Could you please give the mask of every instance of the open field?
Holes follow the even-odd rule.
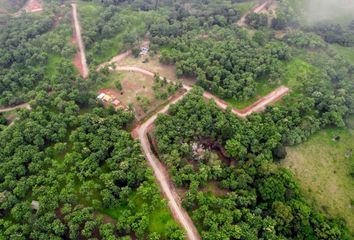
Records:
[[[284,78],[282,83],[287,86],[291,89],[295,89],[298,86],[305,80],[308,78],[310,73],[315,70],[315,67],[311,65],[307,62],[300,58],[296,57],[295,57],[288,63],[284,66],[285,68],[285,73]]]
[[[149,61],[144,63],[144,61],[145,57],[140,57],[136,58],[131,55],[122,60],[116,65],[123,66],[134,66],[150,70],[148,71],[157,72],[161,74],[159,75],[167,78],[173,81],[180,80],[185,84],[190,85],[194,85],[196,81],[194,79],[180,78],[182,79],[177,78],[176,73],[176,69],[175,65],[171,65],[161,64],[159,61],[159,55],[157,55],[153,57],[148,57]]]
[[[114,89],[119,92],[117,97],[124,105],[133,107],[135,111],[135,115],[138,121],[142,119],[151,112],[155,110],[159,106],[163,104],[166,100],[156,98],[153,88],[154,82],[154,78],[148,75],[136,72],[114,72],[109,75],[109,81],[99,87]],[[115,82],[120,81],[122,86],[122,90],[118,91],[115,87]],[[163,88],[158,90],[160,92],[167,89]]]
[[[350,229],[354,229],[354,179],[350,175],[354,166],[354,118],[352,117],[350,121],[351,129],[338,129],[330,128],[321,131],[313,136],[306,142],[298,146],[288,148],[288,155],[286,159],[282,164],[293,172],[299,182],[306,196],[315,206],[332,216],[336,216],[343,217],[347,222]],[[338,136],[341,138],[337,141],[334,138]]]
[[[24,10],[27,12],[33,13],[38,12],[43,10],[43,4],[42,0],[29,0],[24,7]]]

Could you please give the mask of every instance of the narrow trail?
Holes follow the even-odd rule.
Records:
[[[151,150],[149,142],[147,137],[147,133],[149,128],[154,122],[157,118],[158,114],[167,112],[171,104],[174,104],[182,99],[188,92],[188,91],[172,101],[160,111],[151,117],[145,122],[137,129],[138,134],[141,145],[149,164],[152,168],[155,176],[160,186],[161,191],[168,201],[168,205],[176,221],[178,221],[185,230],[187,235],[187,238],[191,240],[197,240],[201,239],[197,230],[193,222],[186,211],[181,205],[181,201],[174,186],[169,178],[167,171]]]
[[[27,103],[23,103],[25,104],[22,104],[11,107],[0,108],[0,113],[8,112],[11,111],[21,108],[29,109],[30,110],[31,108],[29,104]]]
[[[85,52],[85,48],[82,40],[80,23],[79,23],[77,11],[77,7],[76,3],[73,3],[71,4],[72,8],[72,12],[74,24],[74,28],[76,40],[78,47],[78,52],[80,56],[81,66],[82,68],[80,72],[81,72],[82,77],[87,78],[89,73],[87,64]]]

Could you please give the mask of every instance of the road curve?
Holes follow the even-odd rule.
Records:
[[[0,113],[8,112],[11,111],[21,108],[29,109],[30,110],[31,108],[29,104],[28,103],[24,103],[24,104],[17,105],[12,107],[0,108]]]
[[[151,117],[145,122],[137,129],[138,134],[141,145],[149,164],[152,168],[155,176],[160,186],[162,192],[168,201],[168,205],[174,217],[181,225],[185,229],[188,239],[193,240],[197,240],[201,239],[197,230],[185,209],[181,206],[180,199],[177,193],[168,176],[167,171],[151,150],[149,140],[148,142],[147,133],[149,128],[154,122],[157,118],[158,114],[167,112],[171,104],[174,104],[182,99],[188,92],[188,91],[172,101],[160,111]]]
[[[240,117],[246,117],[254,112],[259,112],[265,110],[266,106],[277,101],[282,97],[287,94],[288,94],[289,90],[287,87],[281,86],[273,91],[269,94],[263,97],[256,102],[252,104],[244,109],[231,108],[232,113],[236,114]],[[139,67],[133,66],[117,66],[114,71],[121,71],[136,72],[144,74],[150,76],[154,76],[155,73],[145,69]],[[226,110],[229,105],[224,101],[212,94],[208,92],[204,91],[203,96],[207,99],[213,99],[216,103],[219,108]],[[183,88],[189,91],[193,87],[183,84]],[[111,67],[110,70],[114,70]],[[172,80],[168,80],[169,82]]]
[[[72,7],[72,12],[74,23],[76,37],[81,60],[82,68],[83,68],[83,72],[82,74],[84,78],[87,78],[88,76],[88,69],[85,52],[85,48],[82,40],[80,23],[79,23],[77,11],[77,7],[76,3],[72,3],[71,5]]]
[[[162,192],[168,201],[168,205],[176,221],[184,228],[189,240],[197,240],[201,239],[199,234],[193,222],[186,211],[181,205],[181,201],[178,195],[165,167],[154,154],[151,149],[147,134],[150,126],[152,126],[158,115],[158,114],[167,112],[171,104],[174,104],[182,99],[193,87],[183,84],[183,88],[187,91],[185,93],[177,98],[173,99],[170,103],[157,113],[152,116],[141,125],[136,127],[133,131],[138,137],[141,143],[142,149],[153,171]],[[245,117],[249,115],[253,112],[258,112],[264,109],[267,105],[280,99],[284,95],[288,93],[289,89],[285,87],[280,87],[271,93],[245,109],[241,110],[233,108],[231,112],[241,117]],[[114,69],[110,66],[109,71],[117,71],[138,72],[153,77],[156,73],[136,66],[115,66]],[[204,91],[203,96],[207,99],[213,99],[216,103],[218,107],[224,110],[228,108],[228,104],[212,94]],[[128,55],[127,52],[118,56],[119,61],[120,60]],[[101,65],[96,69],[98,70],[105,65]],[[172,82],[169,79],[167,81]]]

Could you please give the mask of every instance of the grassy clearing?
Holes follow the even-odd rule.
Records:
[[[45,75],[50,78],[56,75],[57,70],[56,70],[61,61],[64,61],[64,58],[62,56],[53,54],[50,54],[48,57],[48,62],[45,68]]]
[[[284,78],[283,83],[285,85],[291,89],[293,89],[299,86],[304,80],[308,79],[310,73],[315,70],[315,67],[314,67],[307,62],[302,59],[298,57],[296,57],[293,59],[288,63],[284,66],[285,70]]]
[[[253,0],[250,1],[242,2],[236,4],[237,8],[241,11],[241,14],[247,13],[246,12],[251,10],[257,3],[259,1]]]
[[[330,46],[340,55],[345,59],[350,62],[354,64],[354,47],[344,47],[337,44],[334,44]]]
[[[165,77],[171,80],[176,81],[177,79],[176,73],[176,69],[175,65],[169,65],[161,64],[159,61],[159,55],[158,55],[151,57],[147,57],[149,61],[145,62],[144,61],[146,57],[140,57],[136,58],[132,56],[130,56],[126,58],[121,62],[117,65],[124,66],[135,66],[146,69],[150,71],[157,72],[163,77]]]
[[[288,148],[288,155],[286,159],[282,164],[293,172],[300,183],[300,185],[309,201],[326,213],[330,215],[344,218],[347,222],[350,229],[354,229],[354,213],[353,209],[354,205],[354,179],[350,175],[354,166],[354,116],[350,120],[351,129],[347,129],[329,128],[316,134],[306,142],[298,146]],[[337,136],[341,137],[337,142],[333,139]]]
[[[267,79],[260,79],[262,80],[256,82],[256,96],[247,100],[243,101],[238,101],[234,99],[225,99],[225,101],[233,107],[238,108],[236,109],[241,109],[245,108],[254,103],[260,98],[265,96],[271,92],[277,87],[280,85],[278,84],[273,84],[269,83]]]
[[[161,201],[161,205],[157,208],[152,211],[148,214],[149,219],[148,220],[148,226],[149,232],[155,232],[159,233],[162,237],[166,237],[170,227],[178,227],[177,223],[174,221],[165,201]],[[138,215],[143,212],[146,207],[152,203],[149,200],[145,199],[143,191],[146,191],[140,188],[138,190],[130,194],[128,198],[127,202],[134,203],[135,208],[131,209],[127,204],[122,204],[116,208],[110,209],[104,209],[100,210],[100,212],[107,215],[111,217],[115,220],[118,221],[124,217],[124,211],[128,210],[132,211]],[[150,184],[157,187],[151,180]]]

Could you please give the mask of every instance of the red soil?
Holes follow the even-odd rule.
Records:
[[[24,8],[25,11],[28,12],[38,12],[43,10],[43,5],[42,0],[29,0]]]
[[[79,70],[79,74],[82,76],[84,75],[84,71],[83,66],[81,59],[81,54],[78,48],[77,51],[73,59],[73,63],[75,67]],[[76,36],[77,36],[75,31],[75,27],[73,27],[73,35],[71,39],[71,42],[76,46],[78,46],[78,41]]]

